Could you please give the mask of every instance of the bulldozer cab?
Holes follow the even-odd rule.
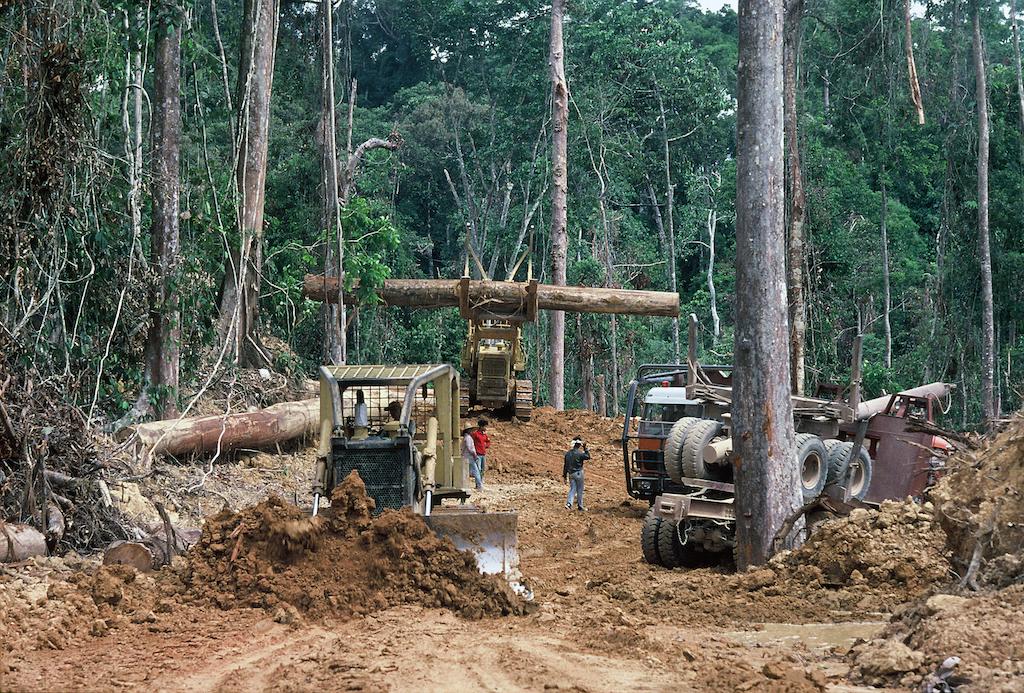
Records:
[[[456,406],[459,390],[459,373],[449,365],[412,365],[408,366],[323,366],[320,370],[320,437],[318,455],[321,461],[314,493],[317,508],[321,497],[329,497],[333,488],[353,470],[357,470],[375,504],[377,513],[389,508],[412,507],[418,514],[429,514],[429,506],[438,504],[445,497],[468,498],[468,470],[459,452],[460,420]]]

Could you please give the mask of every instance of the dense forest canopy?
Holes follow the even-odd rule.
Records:
[[[0,3],[0,348],[46,378],[55,378],[96,417],[114,420],[134,406],[146,381],[147,330],[153,295],[174,297],[180,312],[181,391],[146,393],[186,403],[213,373],[245,359],[225,349],[219,316],[233,252],[251,247],[258,299],[251,305],[263,355],[275,369],[311,373],[327,357],[324,306],[300,297],[303,274],[322,271],[337,244],[324,202],[323,19],[320,2],[261,0],[128,0],[13,2]],[[951,422],[966,427],[982,420],[983,290],[978,235],[979,92],[971,27],[977,14],[988,97],[989,189],[996,399],[1002,412],[1021,406],[1024,308],[1018,279],[1024,275],[1024,115],[1013,11],[1004,3],[958,0],[914,4],[908,24],[903,3],[807,0],[799,4],[795,110],[805,203],[801,275],[806,288],[806,385],[848,380],[854,336],[864,332],[865,389],[869,395],[942,379],[956,384]],[[550,276],[551,164],[550,7],[521,0],[354,1],[333,3],[334,92],[345,274],[368,300],[386,277],[459,277],[471,248],[490,277],[506,278],[524,251],[541,281]],[[567,6],[564,65],[569,87],[568,166],[568,280],[571,284],[679,291],[683,314],[697,314],[702,361],[730,361],[733,331],[737,16],[731,9],[707,13],[691,2],[576,0]],[[580,406],[583,379],[602,373],[617,396],[640,363],[676,361],[680,348],[671,319],[586,315],[566,318],[566,405]],[[366,305],[347,314],[348,359],[356,363],[457,362],[466,327],[455,310],[415,311]],[[168,276],[153,260],[155,130],[162,119],[160,47],[180,29],[180,253]],[[274,46],[262,227],[247,230],[241,220],[239,109],[256,103],[245,58],[262,41]],[[547,325],[544,317],[525,331],[538,401],[546,401]],[[278,27],[253,39],[245,19],[269,8]],[[909,26],[924,118],[920,123],[906,57]],[[350,153],[373,139],[381,141],[351,166]]]

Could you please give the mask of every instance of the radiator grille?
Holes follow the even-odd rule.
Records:
[[[408,449],[402,446],[373,449],[347,449],[339,446],[334,449],[333,462],[335,484],[340,483],[353,469],[357,470],[366,487],[368,495],[374,499],[376,503],[374,514],[379,514],[386,508],[397,509],[411,504],[413,487],[412,469],[409,463]]]
[[[506,365],[508,361],[504,358],[492,358],[484,357],[481,361],[480,367],[481,375],[486,376],[504,378],[507,374]]]

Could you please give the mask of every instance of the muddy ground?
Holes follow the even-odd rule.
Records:
[[[518,615],[501,615],[501,608],[469,612],[457,584],[451,598],[427,586],[424,599],[410,598],[420,587],[369,594],[351,591],[344,606],[312,600],[239,603],[211,596],[191,583],[198,572],[231,562],[233,515],[224,513],[210,526],[197,554],[207,558],[198,571],[193,556],[154,576],[97,570],[97,559],[44,559],[4,569],[0,581],[0,690],[310,690],[558,690],[836,691],[867,690],[866,685],[912,690],[948,656],[959,656],[968,664],[983,633],[972,631],[971,641],[941,628],[943,614],[983,608],[991,629],[1018,629],[1023,611],[1019,592],[978,598],[977,605],[950,601],[964,597],[933,596],[955,579],[933,508],[896,504],[831,525],[804,549],[778,557],[769,568],[738,576],[722,568],[670,571],[643,563],[638,538],[646,505],[628,499],[624,491],[618,423],[579,413],[539,412],[533,422],[496,424],[484,491],[476,500],[490,509],[518,509],[522,572],[535,593],[534,603]],[[587,514],[565,510],[560,453],[576,433],[587,437],[594,457],[587,469]],[[1024,654],[1011,638],[974,672],[973,690],[1018,690]],[[341,536],[326,542],[335,551],[368,551],[370,540],[342,527]],[[216,472],[222,487],[233,473],[252,475],[252,468],[240,465]],[[332,580],[366,578],[327,569]],[[477,599],[490,599],[488,589],[475,584]],[[877,640],[900,630],[900,640]],[[303,456],[290,455],[282,470]]]

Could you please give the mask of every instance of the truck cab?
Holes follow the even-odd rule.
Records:
[[[688,366],[676,364],[649,364],[639,367],[637,377],[628,386],[626,412],[622,438],[623,460],[627,491],[631,497],[653,503],[656,497],[662,493],[683,492],[684,488],[671,480],[665,468],[664,459],[665,442],[674,423],[684,417],[700,417],[704,414],[701,401],[687,398],[685,385]],[[708,366],[706,370],[723,383],[728,382],[728,366]]]

